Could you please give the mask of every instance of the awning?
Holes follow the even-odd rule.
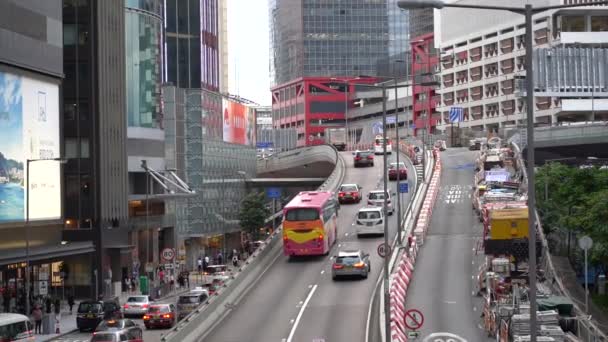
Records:
[[[30,262],[34,261],[56,259],[69,256],[94,252],[95,248],[92,241],[84,241],[82,242],[71,242],[64,245],[59,244],[38,246],[36,247],[31,247],[29,255]],[[24,247],[20,249],[16,250],[3,251],[0,255],[0,265],[19,263],[26,261],[26,251]]]

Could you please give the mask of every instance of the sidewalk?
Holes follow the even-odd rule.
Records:
[[[77,300],[73,309],[73,314],[69,315],[67,303],[62,302],[62,311],[60,319],[60,334],[39,334],[35,335],[35,342],[42,342],[47,341],[77,331],[76,316],[78,305],[82,300]],[[164,301],[180,295],[189,291],[195,287],[201,285],[203,277],[196,273],[192,272],[190,275],[190,287],[176,289],[160,297],[155,301]],[[129,296],[137,295],[141,295],[141,291],[134,291],[130,293],[122,292],[118,297],[122,306]]]
[[[568,257],[552,256],[553,263],[557,274],[559,274],[564,286],[567,290],[570,298],[578,304],[584,311],[585,299],[585,288],[578,283],[576,274],[571,266]],[[593,320],[597,322],[598,326],[604,333],[608,333],[608,315],[589,298],[589,314],[592,316]]]

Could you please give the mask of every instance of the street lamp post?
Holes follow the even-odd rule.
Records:
[[[386,111],[386,88],[384,84],[382,84],[382,96],[383,100],[382,105],[383,148],[383,181],[384,199],[383,203],[384,211],[384,215],[387,215],[388,211],[387,166],[387,156]],[[390,312],[386,309],[390,307],[389,286],[389,263],[390,255],[386,254],[384,257],[384,296],[385,318],[385,335],[388,339],[390,335]],[[383,219],[384,229],[384,238],[385,250],[389,249],[388,226],[388,219]]]
[[[30,168],[30,164],[34,162],[43,161],[56,161],[62,163],[62,164],[66,162],[66,160],[61,158],[54,158],[50,159],[26,159],[26,182],[25,186],[26,192],[26,215],[25,222],[26,262],[25,286],[26,302],[25,313],[29,318],[31,302],[30,301],[30,235],[30,196]]]
[[[467,4],[445,3],[440,0],[399,0],[397,6],[403,9],[432,8],[441,9],[445,7],[496,10],[502,10],[524,15],[525,17],[526,85],[527,139],[528,208],[529,250],[529,283],[530,289],[529,293],[530,307],[530,324],[531,342],[536,342],[537,331],[536,327],[537,323],[536,282],[537,271],[536,258],[536,217],[534,161],[534,113],[533,42],[532,18],[533,14],[554,9],[589,6],[589,3],[583,3],[538,7],[534,7],[530,4],[526,4],[524,8],[504,6],[488,6]],[[595,1],[593,6],[608,4],[608,1]]]

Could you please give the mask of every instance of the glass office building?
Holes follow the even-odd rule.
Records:
[[[162,61],[163,4],[161,0],[125,0],[125,15],[126,79],[128,127],[159,128],[161,123],[160,115],[161,103]]]
[[[279,85],[303,76],[315,76],[326,77],[330,76],[377,75],[377,60],[389,58],[389,32],[387,0],[372,1],[368,0],[334,1],[320,0],[269,0],[269,17],[271,24],[271,80],[274,85]]]
[[[433,17],[434,10],[431,8],[426,8],[422,9],[413,9],[409,10],[409,37],[413,39],[429,33],[433,33],[434,27],[434,15]]]

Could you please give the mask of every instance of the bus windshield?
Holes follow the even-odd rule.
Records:
[[[285,219],[287,221],[310,221],[319,219],[319,212],[317,209],[309,208],[294,208],[288,210]]]

